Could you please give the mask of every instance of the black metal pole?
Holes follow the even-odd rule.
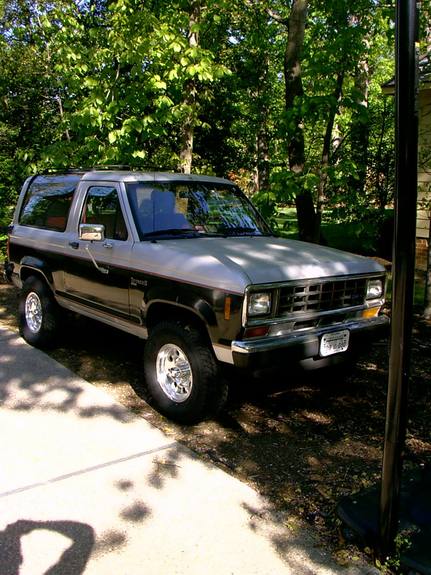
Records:
[[[396,29],[396,184],[395,207],[395,229],[393,253],[393,281],[391,339],[385,437],[382,471],[380,510],[380,554],[383,559],[390,553],[397,533],[402,466],[402,451],[404,446],[407,420],[407,401],[408,391],[413,303],[417,196],[418,121],[417,110],[417,10],[415,0],[397,0]]]

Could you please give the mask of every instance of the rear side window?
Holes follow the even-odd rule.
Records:
[[[76,177],[38,176],[31,184],[26,193],[19,217],[19,223],[22,225],[62,232],[66,229],[68,216],[74,193],[80,178]]]

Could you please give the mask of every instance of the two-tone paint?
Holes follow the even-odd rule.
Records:
[[[226,180],[198,176],[131,172],[91,172],[70,176],[75,178],[76,188],[65,232],[60,232],[18,224],[25,191],[34,180],[27,180],[20,197],[9,238],[9,268],[13,280],[19,287],[29,275],[37,273],[45,279],[61,306],[145,338],[152,326],[162,319],[185,318],[198,324],[207,335],[219,360],[246,366],[252,357],[272,357],[274,352],[293,351],[301,357],[315,357],[318,353],[318,341],[322,334],[339,328],[340,324],[354,332],[370,333],[387,324],[387,318],[380,316],[367,320],[357,314],[323,327],[275,336],[244,338],[246,326],[267,323],[284,325],[287,318],[275,317],[251,320],[246,313],[247,296],[251,291],[276,290],[280,285],[349,276],[384,277],[384,269],[376,261],[326,247],[272,237],[261,236],[180,238],[140,240],[127,199],[125,183],[133,181],[154,181],[161,182],[193,180],[229,184]],[[88,241],[80,239],[79,226],[87,191],[91,186],[111,186],[117,190],[127,230],[127,239],[119,240]],[[368,306],[364,303],[355,313]]]

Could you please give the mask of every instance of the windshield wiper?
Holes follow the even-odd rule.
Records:
[[[219,231],[224,235],[254,235],[252,236],[258,235],[262,235],[260,231],[258,229],[251,227],[245,227],[239,226],[235,227],[231,227],[225,226],[227,227],[223,227],[219,228]]]
[[[192,229],[170,228],[168,229],[157,230],[150,232],[145,233],[141,236],[144,238],[147,238],[163,236],[173,236],[196,237],[200,237],[201,234]]]

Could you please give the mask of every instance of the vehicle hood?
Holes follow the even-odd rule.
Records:
[[[217,248],[233,264],[240,267],[248,276],[252,284],[268,283],[335,276],[383,272],[384,268],[372,259],[336,249],[305,242],[272,237],[242,237],[224,239],[217,244]]]
[[[287,281],[379,272],[384,272],[384,268],[374,260],[339,250],[309,243],[272,237],[240,236],[242,237],[173,239],[154,242],[141,242],[136,245],[135,257],[139,256],[140,263],[146,271],[190,283],[241,293],[248,284],[264,284]]]

